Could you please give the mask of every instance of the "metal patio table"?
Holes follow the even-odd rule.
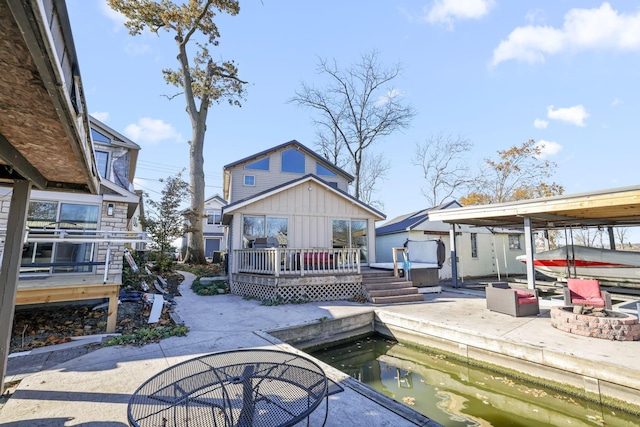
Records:
[[[297,354],[277,350],[259,349],[243,349],[209,354],[179,363],[151,377],[136,390],[130,399],[127,412],[130,425],[138,427],[168,427],[172,426],[199,427],[263,426],[268,427],[295,425],[306,418],[309,425],[309,416],[325,398],[326,406],[323,425],[326,421],[328,410],[328,380],[322,368],[312,360]]]

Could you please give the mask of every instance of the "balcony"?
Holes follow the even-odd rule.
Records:
[[[244,249],[235,251],[235,257],[236,267],[233,271],[244,273],[270,275],[277,277],[285,275],[292,276],[319,275],[354,274],[360,274],[360,248],[337,249],[329,248],[302,249],[286,248],[265,248],[263,249]]]

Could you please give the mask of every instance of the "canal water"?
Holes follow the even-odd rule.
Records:
[[[427,350],[401,344],[378,334],[341,345],[315,351],[310,354],[365,384],[447,427],[490,426],[555,426],[611,426],[628,427],[640,425],[638,417],[547,388],[473,366]]]

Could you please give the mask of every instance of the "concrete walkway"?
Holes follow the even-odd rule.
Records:
[[[129,398],[136,388],[152,375],[181,361],[211,352],[251,347],[293,349],[269,336],[266,331],[317,322],[321,319],[341,318],[374,311],[378,319],[408,330],[417,328],[432,336],[458,340],[474,340],[473,344],[488,346],[493,351],[520,352],[525,359],[532,349],[538,349],[551,358],[580,359],[615,367],[627,381],[640,386],[640,370],[636,363],[640,342],[615,342],[570,335],[551,328],[547,309],[556,302],[541,302],[542,316],[517,318],[487,311],[485,307],[484,292],[451,288],[440,294],[426,294],[424,302],[387,306],[383,307],[349,302],[327,302],[296,305],[262,306],[259,302],[232,295],[201,297],[194,294],[189,287],[194,275],[185,272],[185,281],[180,289],[182,296],[177,298],[176,312],[190,329],[187,337],[175,337],[141,347],[107,347],[86,353],[60,364],[37,362],[34,374],[18,373],[20,365],[26,371],[34,356],[25,356],[24,364],[12,360],[7,380],[15,373],[23,378],[13,395],[0,410],[0,426],[52,426],[119,427],[128,425],[126,411]],[[437,426],[434,422],[390,401],[372,399],[362,390],[345,387],[345,391],[330,397],[327,426]],[[312,414],[311,425],[321,425],[324,412],[322,406]],[[327,369],[328,376],[341,382],[346,376],[333,369]]]

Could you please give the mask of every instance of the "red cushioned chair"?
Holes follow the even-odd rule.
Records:
[[[523,290],[510,288],[508,284],[504,282],[499,282],[495,283],[489,283],[486,288],[486,303],[489,310],[517,317],[519,317],[539,314],[539,304],[537,290]]]
[[[600,289],[599,281],[595,279],[567,278],[567,285],[564,289],[564,302],[565,306],[586,305],[608,309],[612,308],[611,298],[609,293]]]

